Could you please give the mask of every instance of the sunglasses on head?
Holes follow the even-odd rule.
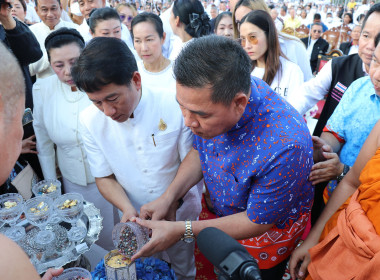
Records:
[[[257,45],[258,43],[258,39],[257,37],[253,35],[249,35],[248,37],[244,39],[240,38],[237,39],[237,42],[244,48],[246,45],[246,41],[250,41],[248,42],[252,45]]]
[[[133,17],[131,16],[126,17],[126,15],[121,15],[119,16],[121,21],[124,21],[127,17],[127,21],[130,22],[132,21]]]

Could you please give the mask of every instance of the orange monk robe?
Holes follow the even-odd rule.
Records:
[[[346,279],[365,280],[380,279],[380,169],[380,149],[378,149],[374,157],[369,161],[361,172],[360,179],[361,185],[352,197],[348,206],[339,213],[330,219],[325,228],[332,229],[321,243],[309,250],[312,260],[308,267],[310,275],[307,279],[321,280],[338,279]]]

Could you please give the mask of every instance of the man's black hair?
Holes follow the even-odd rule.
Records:
[[[134,56],[125,43],[121,40],[116,38],[102,37],[98,37],[91,40],[85,48],[76,62],[73,66],[71,74],[76,85],[80,90],[90,93],[101,90],[105,86],[112,84],[130,86],[134,72],[138,70]]]
[[[248,95],[250,91],[251,83],[251,77],[250,77],[252,65],[249,57],[242,47],[236,42],[222,36],[211,35],[203,37],[197,39],[188,44],[181,52],[175,62],[174,69],[174,73],[177,83],[185,87],[194,88],[203,88],[208,87],[212,89],[211,101],[215,103],[221,103],[229,105],[237,94],[242,92]]]

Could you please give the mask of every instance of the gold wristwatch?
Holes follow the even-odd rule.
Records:
[[[185,232],[182,238],[180,239],[186,243],[192,243],[195,239],[195,237],[192,230],[192,224],[191,220],[186,220],[185,223]]]

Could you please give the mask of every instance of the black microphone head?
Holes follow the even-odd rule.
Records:
[[[197,243],[198,247],[203,254],[214,266],[218,266],[230,253],[235,251],[239,251],[246,254],[250,257],[250,255],[244,247],[238,242],[233,238],[224,232],[216,228],[209,227],[204,229],[198,234],[197,239]]]

